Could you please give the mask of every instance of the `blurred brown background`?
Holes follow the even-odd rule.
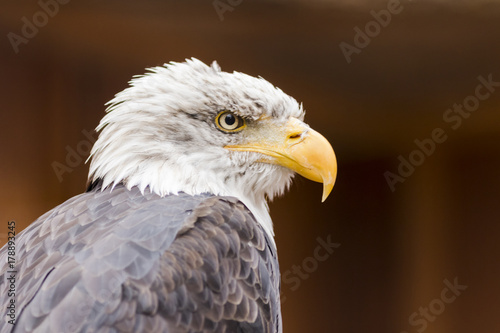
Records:
[[[59,8],[44,8],[36,1],[3,0],[0,6],[0,95],[1,107],[0,232],[4,243],[9,220],[16,220],[18,232],[37,217],[85,188],[89,139],[83,132],[93,130],[104,113],[103,104],[124,88],[132,75],[143,73],[145,68],[194,56],[208,63],[216,59],[224,70],[262,76],[305,104],[309,124],[330,139],[339,160],[338,181],[329,199],[321,205],[321,185],[298,179],[289,194],[271,204],[282,273],[288,278],[283,281],[283,316],[285,332],[498,332],[500,328],[500,223],[500,86],[480,87],[479,77],[500,83],[500,2],[488,1],[303,1],[253,1],[245,0],[199,1],[60,1]],[[398,174],[400,156],[419,165],[391,190],[384,173]],[[418,152],[417,139],[427,143],[437,127],[447,136],[427,157]],[[318,257],[319,239],[341,244],[331,255]],[[465,102],[472,111],[454,114],[454,121],[442,119],[452,107]],[[449,291],[444,280],[455,281],[468,289]],[[350,64],[339,46],[350,44]],[[37,22],[37,32],[23,26]],[[64,167],[58,177],[53,166]],[[475,98],[477,88],[484,100]],[[368,27],[367,38],[359,35]]]

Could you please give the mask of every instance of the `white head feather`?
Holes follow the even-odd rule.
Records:
[[[98,126],[99,137],[92,149],[89,182],[102,180],[102,189],[122,183],[128,188],[136,186],[143,192],[147,188],[161,196],[183,192],[193,195],[204,193],[236,197],[248,207],[270,236],[274,235],[266,200],[283,193],[289,185],[294,172],[280,166],[258,162],[261,155],[257,153],[225,150],[225,145],[233,145],[246,139],[244,131],[236,133],[226,133],[216,128],[215,119],[219,112],[228,110],[252,122],[266,117],[283,126],[291,116],[302,120],[304,116],[303,108],[295,100],[262,78],[257,78],[236,72],[231,73],[223,72],[215,62],[210,67],[194,58],[182,63],[172,63],[150,69],[150,73],[132,78],[130,87],[119,93],[108,104],[107,113]]]

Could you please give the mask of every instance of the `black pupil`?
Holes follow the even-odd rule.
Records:
[[[231,125],[235,124],[236,120],[235,116],[231,114],[227,114],[225,117],[225,123],[229,126],[233,126]]]

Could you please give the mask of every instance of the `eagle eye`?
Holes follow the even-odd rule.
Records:
[[[246,126],[245,121],[243,118],[229,111],[221,111],[217,116],[215,121],[218,128],[225,132],[236,132],[242,130]]]

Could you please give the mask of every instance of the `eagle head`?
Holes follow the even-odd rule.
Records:
[[[134,77],[130,82],[130,87],[119,93],[108,104],[107,112],[97,128],[100,134],[92,150],[89,177],[90,182],[102,181],[102,189],[122,183],[129,189],[136,186],[142,191],[149,190],[161,196],[183,192],[194,195],[204,193],[236,197],[246,205],[269,234],[273,233],[266,200],[281,194],[288,188],[295,173],[324,184],[323,202],[332,189],[335,181],[337,169],[334,152],[327,140],[303,122],[305,112],[296,100],[260,77],[256,78],[239,72],[223,72],[215,61],[210,67],[194,58],[182,63],[174,62],[150,69],[147,74]]]

